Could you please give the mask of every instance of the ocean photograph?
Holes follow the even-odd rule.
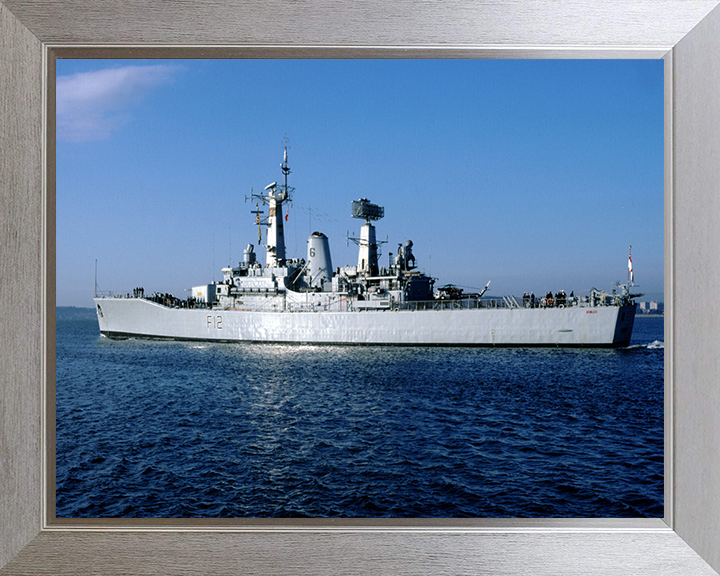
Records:
[[[57,518],[659,518],[664,513],[664,209],[663,61],[605,60],[66,60],[57,60],[55,498]]]

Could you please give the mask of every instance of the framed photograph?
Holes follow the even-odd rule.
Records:
[[[663,317],[632,302],[663,302],[664,64],[663,59],[66,59],[59,48],[47,69],[56,68],[56,181],[56,336],[55,419],[55,514],[61,524],[86,525],[94,518],[196,517],[281,518],[284,524],[303,518],[663,518]]]
[[[8,573],[106,572],[307,573],[369,572],[392,573],[525,573],[531,563],[535,573],[623,573],[712,574],[720,565],[717,538],[720,516],[716,486],[709,480],[720,475],[716,446],[718,391],[711,386],[715,375],[714,309],[702,308],[682,294],[713,287],[719,273],[711,255],[718,236],[713,221],[715,183],[720,179],[711,151],[720,137],[713,128],[720,120],[720,105],[712,98],[720,80],[720,69],[708,49],[719,42],[720,16],[715,2],[666,2],[657,7],[611,6],[601,14],[585,4],[523,8],[521,4],[465,6],[461,14],[432,5],[400,8],[415,21],[403,26],[379,4],[372,9],[351,7],[322,17],[323,26],[308,15],[271,14],[268,6],[234,5],[223,8],[184,8],[171,19],[162,5],[135,6],[104,4],[103,12],[81,5],[36,8],[28,1],[0,3],[0,24],[6,57],[1,65],[4,119],[0,131],[4,150],[11,150],[0,174],[6,195],[2,212],[4,317],[3,384],[3,484],[12,488],[0,501],[3,524],[0,563]],[[56,179],[54,151],[46,146],[54,129],[55,56],[71,57],[75,49],[77,56],[100,58],[120,51],[133,58],[141,53],[150,57],[299,58],[664,58],[665,80],[665,293],[666,309],[665,342],[670,343],[665,362],[665,515],[663,519],[419,520],[252,522],[159,519],[145,522],[105,520],[64,524],[57,522],[47,486],[55,474],[50,426],[54,421],[54,388],[48,386],[55,360],[55,291],[54,196],[48,183]],[[292,41],[266,43],[278,29],[290,35]],[[536,27],[538,19],[547,23],[547,33]]]

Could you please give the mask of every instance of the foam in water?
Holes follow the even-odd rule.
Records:
[[[628,350],[639,349],[664,349],[664,342],[656,340],[648,344],[636,344],[628,346],[622,349]]]

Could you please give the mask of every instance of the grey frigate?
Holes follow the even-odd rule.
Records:
[[[389,256],[387,265],[380,265],[375,222],[384,217],[384,208],[364,198],[351,201],[351,216],[362,221],[359,238],[351,238],[358,246],[357,264],[333,268],[328,238],[321,232],[313,232],[307,240],[307,258],[287,258],[283,222],[283,205],[291,200],[294,189],[288,185],[287,145],[281,166],[283,182],[269,184],[262,193],[249,195],[258,208],[254,213],[259,230],[266,226],[265,265],[259,263],[254,245],[248,244],[240,263],[222,269],[223,280],[193,287],[191,295],[184,299],[165,293],[146,294],[142,287],[125,294],[101,294],[96,291],[94,300],[101,335],[114,339],[139,338],[212,341],[344,345],[481,346],[537,346],[620,347],[630,344],[638,294],[629,294],[630,281],[605,292],[593,289],[585,296],[559,294],[536,298],[507,296],[500,298],[483,298],[490,282],[479,293],[467,294],[451,285],[434,289],[435,280],[417,267],[412,241],[408,240]],[[267,206],[267,217],[258,205]]]

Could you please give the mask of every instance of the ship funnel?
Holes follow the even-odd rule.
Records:
[[[332,267],[329,244],[327,236],[321,232],[315,232],[308,238],[307,267],[307,281],[309,286],[322,289],[326,282],[329,290],[332,280]]]

